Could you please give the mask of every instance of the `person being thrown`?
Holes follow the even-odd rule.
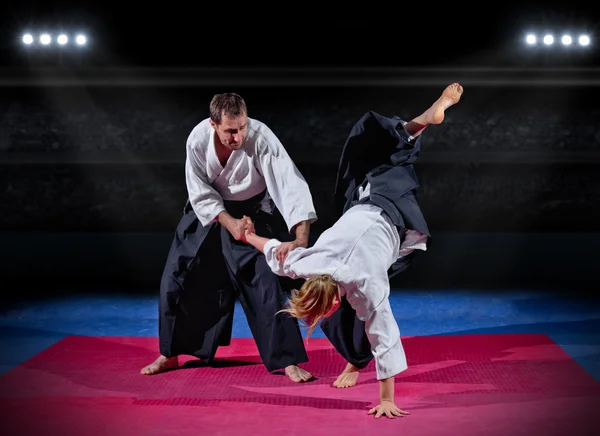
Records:
[[[307,323],[309,336],[319,323],[332,344],[349,363],[334,383],[337,388],[355,386],[360,371],[374,358],[380,389],[380,403],[367,412],[378,418],[384,415],[391,418],[410,414],[396,406],[394,395],[394,378],[408,367],[398,327],[389,302],[390,278],[404,270],[417,252],[427,250],[430,234],[416,199],[417,179],[412,165],[420,152],[421,134],[427,126],[443,123],[446,109],[459,102],[464,90],[460,84],[454,83],[445,88],[441,95],[426,111],[407,123],[396,117],[388,118],[369,110],[353,128],[343,150],[336,186],[338,198],[343,194],[342,214],[334,225],[322,233],[312,247],[298,247],[283,256],[275,254],[280,240],[258,236],[249,217],[242,218],[248,223],[245,234],[247,242],[263,253],[274,274],[305,280],[299,290],[294,290],[284,311]]]

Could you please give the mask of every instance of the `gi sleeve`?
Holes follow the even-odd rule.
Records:
[[[278,246],[281,245],[281,241],[275,239],[271,239],[265,243],[264,250],[265,259],[269,267],[270,267],[274,274],[281,276],[286,276],[293,279],[302,278],[307,278],[308,276],[300,272],[295,266],[295,265],[301,258],[306,249],[302,247],[299,247],[289,252],[284,262],[280,263],[275,256],[275,252]]]
[[[218,216],[225,209],[221,195],[209,184],[206,169],[206,161],[205,157],[198,153],[197,140],[193,132],[189,137],[186,146],[185,177],[190,203],[202,226],[205,226],[216,220]]]
[[[265,180],[269,194],[286,222],[289,233],[299,223],[307,220],[312,224],[317,218],[311,193],[308,184],[275,134],[267,129],[257,143],[258,154],[257,159],[258,168]]]
[[[399,328],[397,322],[394,317],[389,300],[386,297],[365,322],[365,329],[375,359],[377,379],[382,380],[392,377],[407,369],[408,366],[405,354],[401,341]]]

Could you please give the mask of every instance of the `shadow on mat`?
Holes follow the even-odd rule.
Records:
[[[198,359],[196,360],[190,360],[180,365],[179,369],[206,368],[206,367],[213,368],[222,368],[239,367],[257,365],[261,365],[261,362],[251,361],[245,361],[233,359],[219,358],[221,359],[214,360],[210,362],[206,362]]]

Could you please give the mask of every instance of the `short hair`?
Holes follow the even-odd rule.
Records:
[[[244,99],[239,95],[235,93],[223,93],[214,95],[210,103],[209,109],[210,113],[210,119],[217,124],[221,124],[223,114],[232,117],[238,117],[243,115],[247,115],[247,108]]]

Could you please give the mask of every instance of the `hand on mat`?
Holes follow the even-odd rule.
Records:
[[[398,408],[393,402],[389,401],[382,401],[380,404],[369,410],[368,414],[372,414],[377,419],[384,415],[391,419],[397,417],[402,417],[409,414],[409,412],[404,411]]]
[[[294,241],[290,241],[292,242],[286,242],[282,243],[276,248],[275,255],[276,259],[281,263],[283,263],[287,257],[288,253],[301,246],[298,242]]]

